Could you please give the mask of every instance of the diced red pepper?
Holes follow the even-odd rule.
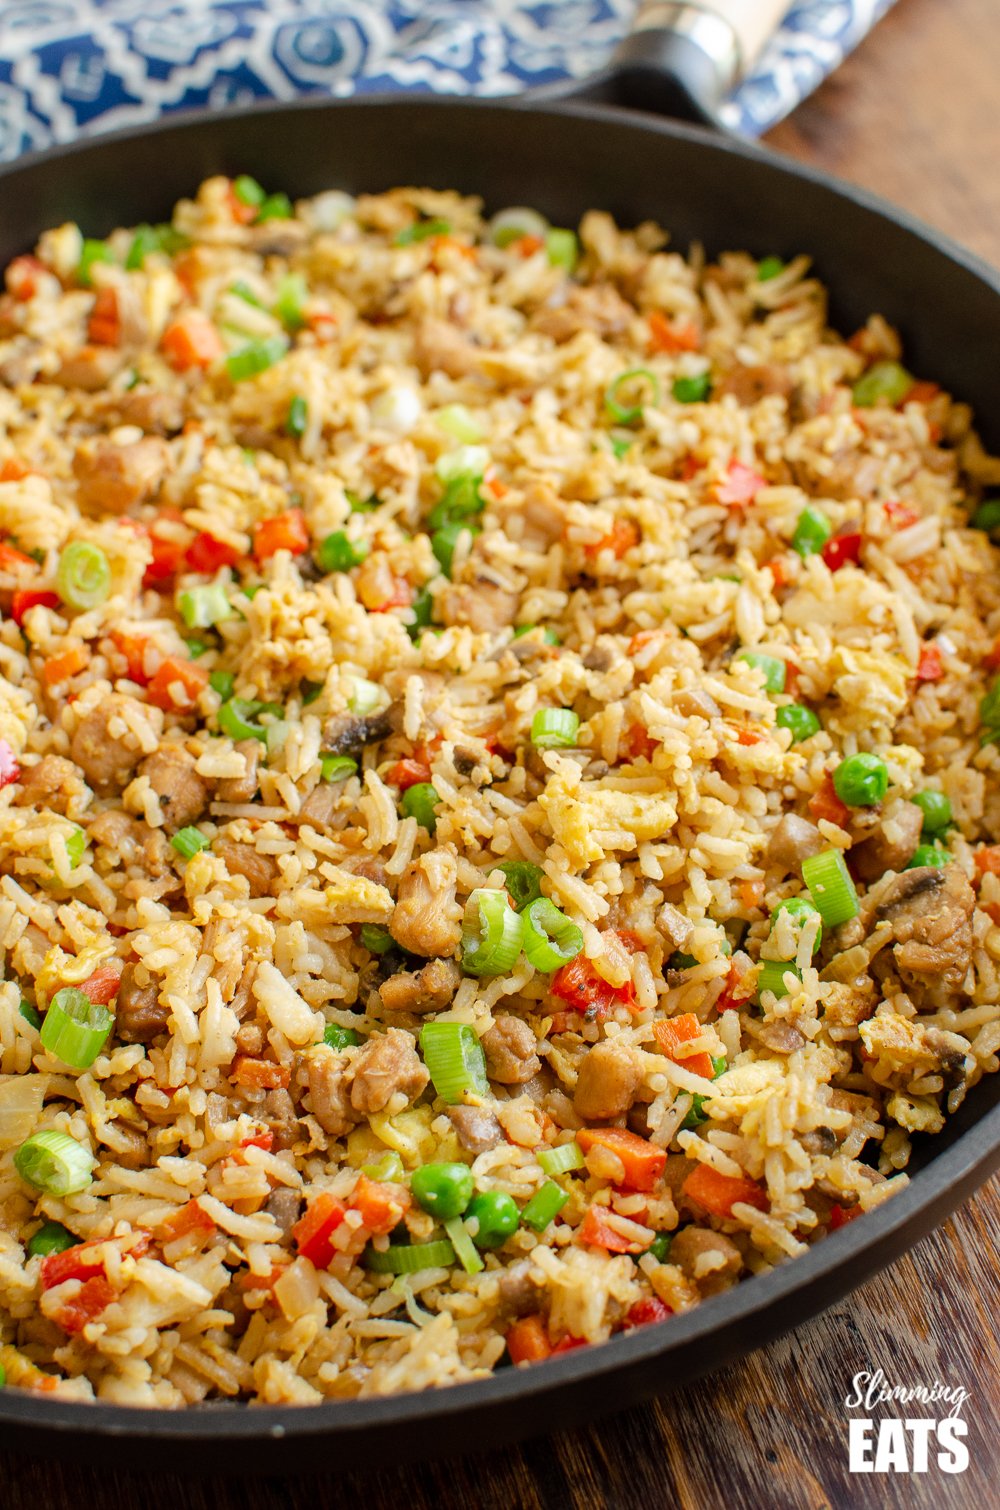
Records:
[[[900,530],[915,524],[921,517],[919,511],[899,500],[888,500],[884,506],[885,512],[893,527]]]
[[[623,742],[626,753],[631,760],[644,759],[651,760],[654,753],[659,747],[659,741],[655,740],[644,726],[637,722],[629,726]]]
[[[113,288],[102,288],[97,293],[88,322],[88,338],[91,343],[114,347],[120,344],[122,327],[119,311],[117,295]]]
[[[673,1309],[657,1297],[645,1297],[634,1304],[626,1314],[623,1326],[623,1330],[630,1330],[634,1328],[664,1321],[674,1314]]]
[[[68,1334],[76,1335],[82,1332],[86,1326],[98,1318],[106,1308],[116,1297],[116,1292],[106,1277],[102,1274],[85,1280],[76,1294],[66,1299],[50,1314],[50,1318]]]
[[[186,563],[193,571],[210,575],[216,573],[220,568],[234,566],[241,558],[241,552],[230,544],[218,540],[207,532],[200,532],[186,551]]]
[[[6,739],[0,738],[0,790],[9,785],[14,784],[21,779],[21,770],[12,747]]]
[[[580,955],[570,963],[560,968],[552,978],[550,989],[553,995],[569,1004],[571,1010],[585,1014],[590,1018],[600,1021],[617,1004],[623,1004],[631,1009],[635,1004],[634,988],[631,979],[619,987],[613,986],[602,978],[584,956]]]
[[[849,563],[859,563],[862,543],[862,535],[858,530],[832,536],[821,549],[822,558],[831,572],[836,572]]]
[[[746,1204],[763,1211],[768,1209],[769,1204],[766,1192],[755,1182],[744,1176],[735,1177],[724,1174],[700,1162],[687,1177],[682,1186],[683,1194],[712,1214],[720,1217],[731,1218],[733,1204]]]
[[[627,551],[637,545],[641,539],[641,534],[637,526],[633,521],[624,519],[615,519],[610,532],[595,542],[584,547],[584,554],[589,558],[594,559],[606,550],[610,550],[616,559],[621,559]]]
[[[168,712],[185,712],[194,707],[198,697],[208,682],[208,672],[194,663],[167,656],[148,683],[148,701]],[[173,688],[182,688],[183,697],[180,703],[174,700]]]
[[[831,773],[825,773],[822,784],[809,800],[808,809],[811,815],[818,821],[826,820],[844,828],[849,816],[849,809],[836,794]]]
[[[650,1230],[647,1242],[641,1244],[623,1235],[606,1220],[607,1214],[606,1209],[593,1204],[588,1209],[582,1222],[577,1230],[578,1239],[584,1244],[604,1248],[607,1252],[620,1253],[631,1253],[642,1252],[652,1244],[655,1235]]]
[[[58,608],[61,601],[57,593],[50,590],[34,589],[14,590],[11,601],[11,616],[19,626],[23,624],[23,620],[30,609],[36,606],[42,606],[48,608]]]
[[[144,635],[133,635],[122,629],[113,629],[110,633],[111,640],[126,660],[128,678],[143,686],[150,680],[145,671],[145,658],[146,648],[149,643],[149,637]]]
[[[725,988],[715,1004],[716,1012],[721,1013],[730,1010],[741,1010],[753,994],[755,985],[746,977],[740,976],[735,965],[731,965]]]
[[[375,604],[367,604],[368,611],[372,613],[383,613],[399,607],[409,607],[413,601],[413,591],[407,579],[392,575],[392,588],[388,597]]]
[[[293,555],[302,554],[310,547],[310,537],[302,509],[294,508],[262,521],[253,530],[253,555],[258,562],[263,562],[282,550],[289,550]]]
[[[932,682],[942,680],[944,673],[941,651],[938,645],[931,643],[922,645],[919,656],[916,677],[918,683]]]
[[[6,542],[0,542],[0,571],[7,572],[18,572],[26,568],[36,569],[36,564],[31,557],[20,551]]]
[[[714,1069],[711,1056],[705,1051],[684,1058],[678,1051],[682,1045],[695,1039],[703,1033],[704,1027],[694,1013],[689,1012],[674,1018],[653,1023],[653,1032],[659,1047],[673,1062],[694,1074],[709,1080],[713,1079]]]
[[[322,1192],[308,1207],[306,1212],[291,1229],[291,1234],[299,1253],[311,1261],[317,1269],[327,1269],[336,1251],[330,1240],[333,1233],[343,1222],[347,1209],[343,1203],[327,1192]]]
[[[101,1241],[94,1240],[75,1245],[61,1252],[44,1256],[40,1266],[40,1283],[43,1291],[53,1288],[71,1279],[88,1279],[99,1271],[103,1272],[103,1260],[98,1250],[104,1245]]]
[[[362,1173],[351,1198],[351,1207],[360,1213],[365,1228],[372,1234],[388,1235],[398,1226],[411,1202],[409,1193],[403,1186],[374,1181]]]
[[[161,1223],[158,1232],[161,1243],[169,1243],[188,1236],[197,1236],[203,1239],[213,1234],[216,1229],[214,1221],[202,1207],[197,1199],[192,1199]]]
[[[1000,845],[982,846],[974,852],[973,859],[975,867],[979,873],[980,877],[986,874],[1000,875]]]
[[[680,471],[680,479],[684,481],[692,481],[703,468],[704,462],[691,452],[685,458]]]
[[[725,479],[718,483],[716,489],[716,498],[719,503],[734,507],[744,507],[753,503],[760,490],[768,485],[766,479],[752,469],[734,459],[729,462]]]
[[[107,1005],[118,995],[123,967],[122,961],[116,958],[103,963],[85,980],[78,987],[93,1003]]]
[[[431,782],[431,774],[430,767],[423,761],[408,757],[399,761],[386,773],[385,780],[387,784],[399,787],[400,791],[406,791],[413,785]]]
[[[551,1356],[563,1354],[589,1345],[585,1339],[568,1334],[551,1348]]]
[[[649,346],[651,351],[671,353],[696,351],[700,349],[701,339],[697,326],[691,321],[680,324],[669,321],[661,311],[652,311],[648,317],[648,322],[650,335]]]
[[[544,1319],[539,1313],[521,1318],[513,1323],[506,1335],[507,1351],[514,1365],[542,1361],[550,1356],[552,1351]]]
[[[607,1149],[621,1161],[625,1172],[620,1183],[622,1188],[643,1192],[653,1191],[665,1171],[666,1151],[625,1128],[583,1128],[576,1134],[576,1141],[584,1152],[596,1146]]]
[[[847,1208],[834,1204],[831,1209],[829,1224],[831,1230],[837,1230],[846,1225],[862,1214],[862,1208],[860,1204]]]
[[[162,534],[158,528],[160,521],[176,524],[181,520],[180,511],[173,509],[161,511],[159,520],[154,521],[148,532],[153,557],[146,568],[143,581],[145,586],[157,587],[161,583],[171,580],[180,570],[184,562],[187,545],[184,538],[178,538],[176,533]]]
[[[788,585],[791,579],[788,569],[788,557],[776,556],[764,563],[765,569],[769,570],[772,576],[775,591],[778,591]]]
[[[270,1151],[273,1145],[274,1133],[270,1130],[266,1130],[241,1140],[240,1149],[245,1149],[251,1147],[258,1147],[265,1151]]]

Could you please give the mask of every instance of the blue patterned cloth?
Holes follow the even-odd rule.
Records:
[[[401,89],[496,96],[585,76],[600,69],[630,26],[636,0],[311,0],[0,0],[0,159],[84,134],[144,122],[168,111],[246,106],[263,99]],[[831,71],[890,7],[895,0],[798,0],[758,66],[725,107],[726,124],[747,135],[758,135],[784,116]]]

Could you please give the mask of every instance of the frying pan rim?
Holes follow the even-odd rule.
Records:
[[[986,1179],[1000,1160],[1000,1103],[989,1110],[913,1177],[907,1187],[856,1225],[848,1225],[787,1264],[749,1279],[672,1320],[669,1327],[640,1328],[593,1348],[575,1350],[550,1361],[544,1369],[505,1369],[484,1379],[416,1393],[296,1406],[243,1406],[226,1402],[181,1410],[135,1408],[98,1401],[52,1400],[26,1391],[0,1390],[0,1428],[30,1426],[57,1436],[84,1433],[106,1439],[142,1437],[185,1445],[270,1439],[340,1438],[403,1424],[431,1429],[439,1419],[476,1417],[513,1400],[526,1407],[573,1384],[592,1383],[668,1354],[679,1344],[709,1342],[719,1330],[784,1302],[789,1316],[788,1327],[801,1324],[792,1302],[797,1295],[845,1272],[853,1261],[887,1246],[928,1208],[949,1206],[948,1192],[958,1187],[967,1194]],[[240,114],[253,117],[341,110],[495,112],[624,124],[643,134],[670,137],[761,165],[792,180],[804,181],[902,228],[1000,294],[1000,271],[978,255],[879,195],[818,168],[783,158],[770,149],[698,126],[584,101],[537,102],[528,97],[501,99],[375,93],[334,99],[319,96],[297,101],[270,101]],[[193,111],[53,146],[0,165],[0,183],[48,164],[110,149],[119,143],[214,125],[235,113]],[[824,1306],[810,1305],[810,1317]],[[848,1282],[837,1294],[855,1288]]]

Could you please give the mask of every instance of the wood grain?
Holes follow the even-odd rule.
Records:
[[[949,1223],[896,1265],[820,1318],[738,1365],[632,1414],[497,1453],[403,1469],[386,1466],[366,1475],[340,1474],[334,1461],[327,1476],[251,1482],[133,1475],[39,1462],[0,1455],[8,1510],[39,1510],[83,1504],[94,1510],[322,1510],[341,1503],[371,1510],[467,1510],[628,1510],[678,1506],[682,1510],[938,1510],[961,1510],[997,1503],[992,1451],[1000,1421],[997,1402],[1000,1356],[995,1325],[1000,1305],[1000,1185],[995,1181]],[[903,0],[836,77],[770,136],[771,145],[874,189],[940,227],[1000,264],[1000,177],[995,170],[1000,131],[994,68],[1000,53],[1000,6],[993,0]],[[851,1477],[847,1470],[847,1412],[842,1404],[854,1373],[880,1366],[896,1382],[960,1382],[973,1393],[967,1411],[971,1464],[964,1475]]]

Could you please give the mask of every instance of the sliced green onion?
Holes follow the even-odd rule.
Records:
[[[232,186],[234,195],[242,203],[249,206],[258,207],[263,204],[266,198],[266,192],[260,184],[252,177],[246,174],[235,177]]]
[[[541,631],[543,643],[552,646],[559,646],[561,642],[559,635],[552,629],[546,626]],[[517,639],[539,630],[541,626],[534,624],[520,626],[515,629],[512,638]]]
[[[278,705],[265,703],[254,700],[231,698],[219,708],[218,719],[220,727],[234,742],[254,738],[266,743],[267,735],[265,727],[253,721],[262,711],[280,715],[283,709]]]
[[[449,222],[443,219],[436,218],[417,222],[401,230],[394,238],[393,245],[398,246],[404,246],[418,243],[436,236],[445,236],[450,234],[452,228]]]
[[[301,273],[291,273],[282,277],[277,286],[273,312],[289,331],[299,330],[305,323],[305,305],[310,293],[305,279]]]
[[[525,907],[523,913],[523,948],[528,961],[539,971],[552,972],[577,957],[583,947],[583,936],[580,928],[547,898],[539,897]]]
[[[366,513],[374,511],[380,506],[381,502],[377,495],[373,494],[366,499],[362,499],[357,493],[344,489],[344,497],[348,503],[351,513]]]
[[[104,602],[110,594],[111,570],[107,556],[101,548],[91,542],[79,540],[66,545],[60,556],[56,576],[57,591],[64,604],[79,612],[87,611]]]
[[[512,206],[500,211],[492,217],[487,226],[488,235],[492,244],[502,249],[527,236],[534,236],[544,241],[548,234],[550,227],[546,219],[534,209],[524,206]]]
[[[344,532],[338,531],[326,536],[316,549],[315,558],[320,569],[325,573],[341,572],[348,571],[362,562],[370,552],[366,542],[352,542]]]
[[[575,1139],[553,1148],[547,1148],[536,1151],[536,1159],[545,1174],[552,1176],[573,1171],[585,1167],[585,1157]]]
[[[852,392],[854,404],[860,407],[872,407],[882,399],[895,406],[899,404],[914,386],[914,377],[897,361],[882,361],[876,363],[854,384]]]
[[[913,804],[919,807],[923,815],[923,835],[924,839],[939,836],[952,824],[952,809],[950,801],[944,793],[928,789],[914,793],[910,800]]]
[[[563,228],[551,228],[545,235],[546,252],[550,266],[559,267],[571,275],[575,269],[579,258],[579,244],[575,231]]]
[[[392,1245],[382,1252],[370,1246],[366,1251],[364,1261],[366,1267],[374,1273],[404,1274],[417,1272],[424,1269],[453,1266],[457,1257],[451,1242],[444,1239],[438,1239],[429,1242],[405,1245]]]
[[[833,787],[840,800],[849,806],[875,806],[885,797],[889,784],[889,773],[885,762],[877,755],[862,752],[843,760],[833,773]]]
[[[466,445],[475,445],[483,441],[483,432],[479,423],[466,406],[458,403],[443,406],[435,415],[435,420],[439,427],[455,439]]]
[[[929,866],[942,867],[948,864],[952,858],[951,853],[934,844],[923,843],[918,845],[905,869],[914,869]]]
[[[324,683],[304,679],[300,684],[300,694],[303,707],[309,706],[319,698],[324,689]]]
[[[547,1181],[532,1197],[521,1211],[521,1222],[540,1233],[545,1230],[569,1199],[569,1194],[553,1181]]]
[[[177,608],[186,626],[193,629],[206,628],[233,618],[235,614],[222,583],[217,582],[197,586],[180,591],[177,596]]]
[[[171,846],[185,859],[190,859],[196,854],[210,847],[210,841],[197,827],[189,826],[181,829],[171,837]]]
[[[763,991],[769,990],[778,998],[788,995],[788,988],[785,983],[785,976],[791,974],[797,979],[801,979],[798,969],[792,961],[762,960],[757,982],[758,999]]]
[[[443,1222],[444,1228],[452,1244],[456,1256],[467,1274],[473,1275],[484,1269],[484,1264],[468,1231],[461,1216],[457,1216]]]
[[[193,637],[185,637],[184,641],[191,659],[197,659],[215,647],[211,644],[199,638]]]
[[[1000,527],[1000,499],[991,499],[983,502],[974,512],[969,521],[970,527],[992,534]]]
[[[38,1032],[42,1025],[42,1020],[41,1016],[37,1010],[31,1003],[26,1000],[22,999],[19,1008],[19,1014],[26,1021]]]
[[[706,372],[698,375],[677,377],[672,386],[672,393],[675,400],[684,404],[702,403],[709,399],[712,389],[712,381],[710,373]]]
[[[240,299],[254,308],[262,310],[266,308],[264,301],[249,284],[242,280],[238,280],[229,287],[228,293]]]
[[[293,212],[291,202],[288,195],[282,191],[267,196],[263,202],[256,218],[256,223],[260,223],[275,219],[293,219]]]
[[[360,940],[364,947],[376,955],[382,955],[395,947],[395,941],[388,929],[380,925],[366,923],[361,926],[360,933]]]
[[[46,1256],[62,1252],[78,1245],[80,1240],[62,1224],[56,1221],[47,1221],[32,1235],[27,1244],[27,1252],[29,1256]]]
[[[820,913],[825,927],[834,928],[856,916],[859,909],[858,897],[842,853],[830,848],[817,855],[805,858],[802,865],[802,874],[811,896]]]
[[[759,261],[757,269],[757,282],[764,282],[769,281],[779,276],[785,269],[785,262],[777,256],[769,256]]]
[[[772,931],[777,922],[780,914],[785,913],[791,916],[801,927],[805,925],[811,917],[822,917],[814,904],[806,898],[799,896],[784,900],[778,904],[772,913]],[[821,920],[812,949],[813,955],[817,952],[821,944],[823,931]]]
[[[654,1256],[660,1264],[665,1263],[671,1244],[673,1234],[666,1232],[657,1232],[652,1242],[646,1252]],[[636,1255],[637,1258],[642,1255]]]
[[[457,521],[447,524],[433,532],[430,537],[431,548],[444,574],[450,578],[452,571],[454,553],[460,537],[464,532],[473,535],[479,533],[478,528],[462,521]]]
[[[292,438],[299,439],[304,435],[308,424],[309,412],[308,402],[304,396],[295,394],[290,401],[284,426],[286,434]]]
[[[427,588],[423,587],[416,594],[411,605],[411,609],[414,616],[412,623],[407,626],[407,631],[411,639],[415,642],[419,639],[423,630],[431,625],[433,621],[433,597]]]
[[[324,1045],[338,1051],[342,1050],[349,1046],[355,1046],[361,1043],[360,1035],[354,1030],[346,1028],[334,1023],[328,1023],[324,1029],[322,1041]]]
[[[86,834],[82,828],[76,827],[73,831],[65,840],[65,845],[71,868],[75,869],[80,864],[86,849]]]
[[[494,976],[505,974],[516,961],[521,950],[524,927],[522,915],[511,909],[506,892],[478,888],[469,895],[462,926],[462,967],[469,975]]]
[[[288,342],[285,336],[277,335],[249,342],[227,356],[225,365],[230,379],[234,382],[244,381],[262,373],[281,360],[288,352]]]
[[[265,730],[265,741],[269,760],[276,760],[283,751],[291,726],[287,720],[279,719],[267,726]]]
[[[538,709],[533,716],[530,735],[532,744],[540,749],[570,748],[575,746],[580,722],[579,716],[573,710],[558,708]]]
[[[620,460],[624,458],[634,443],[634,439],[627,439],[611,436],[611,449],[616,458]]]
[[[468,1094],[481,1098],[490,1095],[484,1053],[477,1034],[468,1024],[438,1021],[424,1024],[420,1033],[420,1049],[437,1095],[448,1104],[461,1104]]]
[[[93,286],[92,269],[96,263],[113,263],[114,259],[110,249],[105,241],[97,239],[85,238],[83,241],[81,255],[76,274],[77,280],[82,287],[89,288]]]
[[[792,547],[803,557],[820,552],[833,533],[833,526],[824,512],[808,505],[800,514],[791,541]]]
[[[86,1189],[91,1183],[96,1161],[88,1149],[68,1134],[49,1128],[32,1135],[14,1152],[13,1163],[20,1177],[35,1188],[57,1197],[64,1197]]]
[[[209,686],[225,701],[229,700],[233,695],[235,684],[235,678],[234,673],[222,670],[217,670],[210,673],[209,678]]]
[[[757,652],[746,651],[739,654],[736,659],[756,668],[763,674],[765,690],[774,693],[780,693],[784,691],[787,671],[786,662],[780,658]]]
[[[708,1115],[704,1110],[704,1105],[712,1098],[706,1093],[693,1093],[689,1109],[680,1125],[682,1130],[693,1130],[704,1124],[708,1119]]]
[[[634,368],[621,373],[608,385],[604,395],[604,407],[610,418],[620,424],[632,424],[642,421],[644,404],[623,402],[621,397],[623,389],[642,383],[649,391],[648,404],[657,405],[661,402],[660,384],[656,375],[648,369]]]
[[[542,895],[539,883],[544,873],[540,867],[525,861],[503,862],[494,868],[503,871],[506,887],[519,912]]]
[[[438,793],[431,783],[415,783],[404,792],[400,801],[400,808],[404,817],[415,817],[420,825],[431,834],[435,833],[436,823],[435,807],[440,800]]]
[[[158,233],[151,225],[145,224],[137,228],[125,260],[125,270],[140,270],[144,265],[146,257],[160,249],[160,238]]]
[[[370,1178],[380,1182],[387,1182],[398,1183],[404,1179],[405,1173],[401,1156],[395,1150],[388,1150],[377,1162],[368,1164],[362,1166],[362,1172]]]
[[[57,991],[49,1004],[40,1033],[42,1045],[50,1053],[73,1069],[82,1070],[88,1068],[95,1060],[110,1034],[114,1019],[106,1005],[94,1002],[82,991],[72,986]]]
[[[365,716],[373,712],[381,704],[383,695],[381,687],[376,683],[366,678],[355,676],[352,680],[352,691],[348,699],[348,710],[358,716]]]
[[[791,703],[777,709],[775,717],[777,726],[791,732],[793,745],[812,737],[821,730],[821,723],[815,712],[801,704]]]
[[[358,772],[358,762],[351,757],[336,755],[321,756],[321,776],[324,781],[333,782],[345,781]]]

